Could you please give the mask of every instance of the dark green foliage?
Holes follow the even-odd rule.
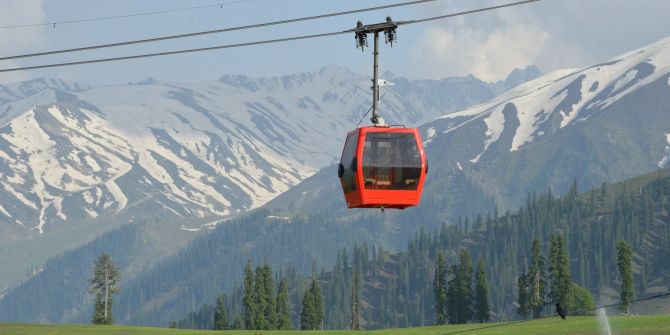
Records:
[[[314,329],[323,329],[324,313],[324,302],[323,297],[318,281],[316,277],[314,277],[310,289],[310,293],[313,300],[314,311],[313,322]]]
[[[179,321],[172,321],[168,324],[170,328],[188,329],[199,329],[208,330],[216,328],[214,317],[217,309],[214,305],[206,304],[196,311],[188,313],[186,317]]]
[[[435,305],[436,321],[435,325],[443,325],[447,323],[447,269],[446,260],[444,252],[440,251],[438,254],[437,264],[436,265],[433,285]]]
[[[271,269],[269,265],[265,264],[257,267],[255,273],[254,284],[256,303],[258,307],[258,313],[256,323],[256,329],[261,329],[268,330],[275,329],[276,315],[276,298],[274,292],[274,282]]]
[[[228,328],[228,315],[226,305],[226,300],[225,295],[222,295],[217,298],[216,307],[214,315],[214,330],[223,330]]]
[[[361,282],[360,278],[361,274],[358,268],[354,267],[353,274],[353,281],[351,291],[352,292],[351,301],[352,308],[351,309],[351,330],[360,330],[360,298]]]
[[[474,321],[482,323],[489,321],[490,306],[489,301],[489,288],[487,276],[486,274],[484,261],[480,259],[478,262],[477,270],[475,276],[474,310],[474,313],[473,317]]]
[[[529,289],[528,276],[526,273],[521,273],[517,278],[517,304],[518,302],[517,312],[523,319],[527,318],[531,308],[530,303]]]
[[[551,242],[549,254],[550,268],[549,267],[550,289],[549,295],[552,303],[559,303],[565,307],[572,283],[572,278],[570,273],[569,258],[564,236],[560,234],[556,234],[551,236]]]
[[[52,258],[44,264],[41,272],[33,275],[20,285],[5,292],[3,297],[0,301],[0,320],[16,322],[35,322],[35,320],[44,320],[44,322],[74,322],[83,323],[90,322],[91,313],[93,309],[88,293],[91,269],[95,259],[103,252],[107,252],[122,269],[129,264],[139,246],[143,241],[142,230],[145,224],[133,224],[122,226],[103,235],[80,248]],[[58,309],[66,307],[76,317],[67,318],[58,313]],[[114,309],[117,320],[119,315],[117,311],[121,300],[117,299]]]
[[[531,250],[531,261],[527,277],[529,281],[528,289],[529,301],[529,306],[531,309],[533,314],[533,318],[540,318],[545,303],[546,289],[546,273],[540,240],[534,238]]]
[[[288,330],[292,329],[291,314],[289,302],[288,283],[286,279],[282,278],[279,285],[278,289],[276,307],[277,311],[276,312],[276,329],[281,330]]]
[[[459,263],[458,267],[452,265],[451,272],[452,279],[448,281],[447,288],[447,311],[449,322],[457,324],[466,323],[471,320],[473,316],[472,305],[473,298],[472,281],[472,264],[469,254],[466,250],[462,250],[459,257]]]
[[[620,294],[621,300],[624,304],[621,307],[621,311],[627,314],[629,314],[630,301],[634,298],[634,294],[633,273],[632,268],[632,260],[633,254],[631,246],[624,240],[620,240],[617,244],[617,262],[621,283],[621,289]]]
[[[89,292],[95,296],[94,311],[92,318],[92,323],[100,325],[109,325],[114,323],[112,311],[113,301],[113,295],[121,292],[118,286],[121,278],[120,268],[113,262],[109,254],[103,252],[94,262],[93,276],[90,281],[91,287]]]
[[[300,317],[301,330],[317,330],[323,328],[324,314],[323,298],[318,281],[315,275],[313,275],[310,285],[305,291],[302,302],[302,307]]]
[[[244,271],[244,296],[243,300],[244,308],[244,329],[259,329],[258,320],[260,313],[257,301],[257,296],[254,278],[254,274],[251,261],[249,259]]]
[[[300,316],[300,330],[312,330],[316,329],[315,324],[315,311],[314,300],[311,293],[311,289],[307,288],[304,292]]]

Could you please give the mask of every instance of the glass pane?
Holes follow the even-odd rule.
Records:
[[[418,186],[421,169],[421,161],[414,133],[376,132],[374,133],[367,133],[363,153],[363,170],[365,186],[366,189],[411,190],[416,190]]]
[[[358,138],[358,134],[357,132],[348,136],[346,141],[341,160],[341,163],[344,167],[344,171],[342,179],[343,190],[345,194],[356,190],[356,167],[352,164],[356,153]]]

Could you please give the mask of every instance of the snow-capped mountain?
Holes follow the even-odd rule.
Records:
[[[479,179],[499,195],[513,195],[523,200],[523,194],[534,188],[527,185],[550,185],[562,190],[576,177],[588,186],[607,180],[623,179],[667,165],[670,146],[670,37],[600,64],[577,70],[556,71],[524,84],[486,103],[440,117],[423,126],[428,152],[436,159],[453,168],[464,169],[479,174]]]
[[[80,221],[122,214],[125,221],[146,217],[181,218],[198,218],[228,215],[260,206],[339,157],[343,136],[359,122],[371,104],[368,78],[337,67],[327,67],[315,72],[281,77],[252,79],[242,76],[224,76],[217,82],[183,85],[168,84],[151,79],[129,85],[93,88],[75,83],[43,79],[0,87],[0,220],[41,233],[60,222]],[[382,107],[386,120],[395,124],[417,125],[444,113],[464,107],[472,101],[481,102],[493,95],[494,86],[472,78],[414,82],[394,77],[402,85],[385,87]],[[449,85],[460,89],[440,94],[441,85]],[[417,97],[424,97],[421,108],[415,108]],[[431,97],[454,97],[443,101],[432,101]],[[402,90],[410,90],[416,94],[407,97]]]

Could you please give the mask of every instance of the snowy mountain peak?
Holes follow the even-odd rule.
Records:
[[[670,38],[668,38],[600,64],[577,70],[566,70],[556,71],[521,85],[502,95],[486,103],[459,112],[446,115],[435,120],[434,124],[427,127],[430,131],[429,143],[436,134],[445,133],[460,133],[464,131],[480,133],[483,140],[477,151],[473,151],[467,160],[476,165],[485,156],[493,157],[501,152],[512,152],[537,139],[555,133],[561,129],[590,119],[621,99],[650,84],[670,76]]]

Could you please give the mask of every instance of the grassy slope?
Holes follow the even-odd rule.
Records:
[[[5,335],[127,335],[140,335],[165,334],[169,335],[252,334],[268,334],[272,335],[301,334],[367,334],[411,335],[416,334],[440,335],[453,334],[540,334],[544,335],[557,334],[573,334],[584,335],[591,334],[596,335],[600,334],[597,319],[593,317],[570,317],[566,320],[554,318],[508,325],[500,324],[472,324],[452,326],[399,329],[388,329],[366,332],[338,331],[316,331],[312,332],[290,331],[224,331],[220,332],[189,330],[179,330],[159,328],[128,327],[122,326],[105,326],[99,327],[84,325],[41,325],[19,324],[0,324],[0,334]],[[670,334],[670,315],[654,315],[656,316],[614,317],[610,320],[613,334],[647,334],[651,335]],[[479,328],[491,327],[487,329]]]

